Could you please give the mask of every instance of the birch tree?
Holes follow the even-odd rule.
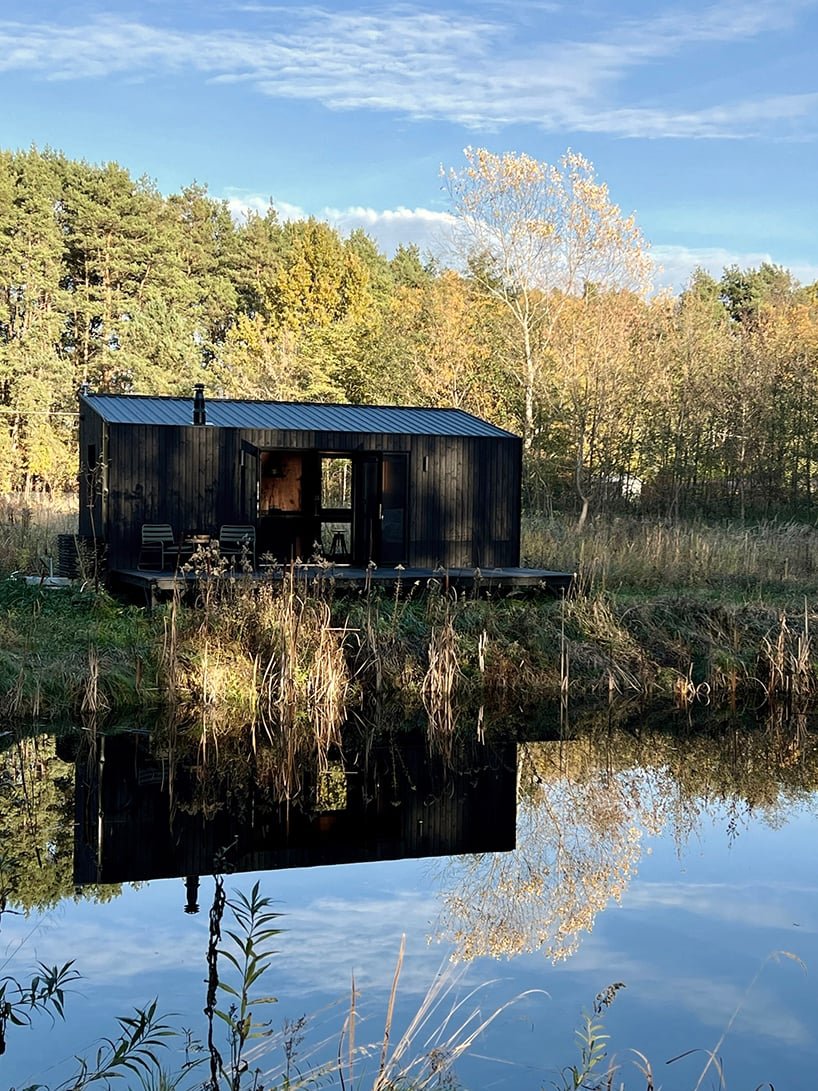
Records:
[[[581,295],[589,283],[600,289],[645,290],[649,285],[650,258],[634,216],[625,216],[611,199],[606,184],[597,181],[592,163],[575,152],[567,151],[555,166],[519,153],[495,154],[485,149],[466,148],[466,166],[442,172],[456,222],[454,238],[458,256],[469,259],[472,276],[508,310],[514,335],[515,378],[521,388],[524,447],[530,453],[536,436],[539,405],[546,386],[545,376],[557,321],[569,297]]]

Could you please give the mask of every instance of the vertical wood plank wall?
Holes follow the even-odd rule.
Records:
[[[170,523],[177,537],[194,530],[216,534],[221,524],[255,522],[255,464],[242,451],[270,448],[319,451],[329,453],[406,452],[409,465],[408,564],[422,567],[449,566],[516,566],[519,562],[521,442],[517,437],[465,437],[234,429],[190,426],[111,424],[109,428],[107,519],[105,529],[110,567],[133,567],[138,557],[142,523]],[[98,416],[88,408],[80,439],[86,446],[101,429]]]
[[[78,532],[83,537],[102,535],[103,517],[103,500],[101,488],[92,500],[90,494],[91,478],[88,465],[88,446],[95,446],[98,460],[103,464],[106,456],[104,449],[104,423],[97,414],[86,409],[81,414],[79,432],[78,482],[79,486],[79,515]]]

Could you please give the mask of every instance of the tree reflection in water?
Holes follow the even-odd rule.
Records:
[[[74,886],[72,870],[74,842],[74,767],[58,757],[55,738],[44,735],[16,737],[9,732],[4,747],[0,752],[0,916],[6,908],[26,911],[51,909],[65,898],[80,897]],[[102,887],[92,884],[83,890],[82,896],[106,902],[119,893],[119,886]]]
[[[196,876],[224,868],[249,870],[419,856],[439,856],[440,915],[435,934],[454,945],[455,958],[500,957],[536,950],[555,960],[567,958],[591,929],[600,910],[622,896],[636,870],[647,837],[669,830],[681,851],[705,817],[721,822],[728,837],[738,837],[750,814],[773,826],[783,824],[791,807],[816,806],[818,749],[803,717],[776,717],[759,730],[731,722],[711,729],[651,730],[645,728],[578,725],[571,738],[518,744],[512,740],[464,747],[455,767],[430,754],[424,741],[399,731],[354,739],[323,769],[302,763],[299,800],[277,794],[274,751],[239,737],[204,755],[194,737],[186,754],[182,735],[169,739],[164,730],[104,738],[82,732],[60,738],[9,736],[0,755],[0,908],[46,908],[78,893],[100,899],[117,895],[113,883],[172,876],[187,877],[191,910]],[[75,751],[74,767],[64,758]]]
[[[514,852],[451,858],[438,871],[442,905],[435,938],[454,944],[454,959],[469,960],[483,956],[500,958],[537,950],[556,962],[576,952],[583,935],[592,931],[598,912],[621,898],[637,869],[645,838],[670,828],[680,853],[705,816],[723,821],[728,838],[737,836],[751,812],[773,827],[782,824],[793,805],[818,806],[818,742],[807,731],[803,718],[784,722],[780,717],[769,722],[763,731],[734,727],[714,733],[587,731],[570,740],[522,743],[518,749],[517,848]]]

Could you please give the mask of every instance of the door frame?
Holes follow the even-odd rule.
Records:
[[[377,565],[394,566],[408,561],[409,459],[409,452],[359,451],[353,461],[353,563],[363,567],[371,561]],[[390,460],[401,464],[403,485],[391,499],[386,492],[386,467]],[[389,518],[390,510],[402,512],[401,535],[396,541],[384,537],[384,524]]]

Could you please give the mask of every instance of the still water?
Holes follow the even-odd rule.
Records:
[[[818,791],[818,739],[801,724],[704,730],[578,729],[569,738],[468,745],[445,762],[416,738],[357,739],[326,768],[302,776],[298,803],[276,803],[266,781],[263,756],[223,745],[217,758],[179,752],[145,733],[4,741],[0,787],[1,976],[30,977],[38,961],[50,965],[73,959],[82,976],[66,998],[65,1021],[36,1015],[32,1027],[7,1026],[0,1087],[55,1086],[76,1070],[75,1055],[93,1056],[100,1038],[117,1034],[116,1018],[156,998],[173,1023],[204,1041],[209,915],[219,870],[229,899],[258,887],[280,915],[272,963],[260,991],[278,1000],[261,1012],[296,1045],[292,1071],[313,1072],[350,1048],[343,1031],[355,995],[354,1086],[371,1086],[399,953],[405,941],[390,1040],[394,1050],[440,979],[438,1003],[411,1033],[404,1062],[447,1044],[469,1016],[493,1020],[454,1069],[469,1088],[534,1089],[566,1086],[566,1066],[579,1063],[575,1033],[598,993],[621,984],[602,1018],[627,1088],[644,1088],[632,1049],[645,1054],[663,1088],[695,1088],[711,1051],[717,1051],[727,1088],[813,1089],[818,1085]],[[262,1038],[249,1055],[268,1087],[285,1064],[281,1039]],[[205,1081],[207,1066],[194,1070],[183,1087]],[[168,1052],[167,1067],[178,1069],[185,1055]],[[700,1086],[719,1086],[713,1068]],[[338,1076],[324,1075],[321,1086],[339,1086]],[[134,1075],[119,1086],[140,1086]]]

